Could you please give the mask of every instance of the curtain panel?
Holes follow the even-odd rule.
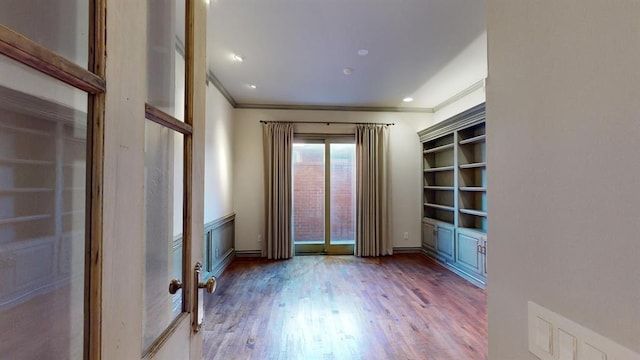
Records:
[[[374,124],[358,124],[356,128],[356,241],[355,252],[357,256],[375,256],[392,255],[393,251],[390,238],[388,180],[388,153],[389,131],[387,126]]]
[[[264,169],[265,203],[265,238],[267,246],[267,259],[287,259],[293,256],[293,248],[291,232],[291,223],[292,201],[291,193],[292,189],[292,166],[291,162],[293,138],[293,123],[278,122],[263,124]]]

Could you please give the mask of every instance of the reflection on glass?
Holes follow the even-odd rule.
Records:
[[[87,94],[0,56],[0,164],[0,359],[82,359],[84,336],[85,190],[87,121],[86,111]],[[23,74],[22,81],[13,83],[11,75]],[[54,91],[45,98],[42,94],[48,89]],[[75,108],[73,103],[83,103]]]
[[[355,144],[349,144],[331,143],[330,148],[330,241],[331,245],[340,244],[353,244],[355,240]]]
[[[87,69],[88,64],[89,1],[85,0],[1,0],[0,5],[0,24],[9,28],[61,55]]]
[[[169,282],[173,279],[184,281],[182,274],[183,214],[183,135],[172,130],[147,120],[145,130],[145,241],[144,312],[143,347],[145,351],[162,333],[182,311],[183,297],[182,289],[172,296],[168,291]]]
[[[147,103],[184,122],[185,78],[185,58],[184,54],[185,44],[185,1],[165,0],[148,0],[147,35],[148,33],[147,66],[148,75],[147,92]]]
[[[295,243],[324,243],[324,220],[325,184],[324,180],[325,164],[325,144],[293,144],[293,226],[293,238]]]

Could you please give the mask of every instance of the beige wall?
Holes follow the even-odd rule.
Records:
[[[390,143],[392,215],[391,219],[393,243],[395,247],[420,247],[421,185],[421,150],[417,131],[433,124],[433,114],[419,113],[366,112],[236,109],[234,113],[234,149],[233,153],[234,171],[234,207],[236,214],[236,250],[261,250],[265,244],[258,242],[258,235],[262,234],[264,213],[262,131],[259,120],[294,121],[370,122],[388,122],[397,124],[391,127]],[[318,131],[325,132],[329,129],[344,129],[344,131],[353,131],[353,127],[342,125],[311,127],[307,125],[304,132]],[[409,241],[403,240],[402,236],[404,232],[409,232]]]
[[[233,205],[233,129],[233,108],[217,89],[210,83],[207,88],[206,119],[207,117],[206,134],[205,165],[205,175],[204,224],[234,212]]]
[[[536,359],[527,351],[526,302],[531,300],[635,351],[640,351],[640,240],[640,216],[638,212],[640,181],[640,0],[598,0],[534,1],[488,0],[489,77],[487,90],[489,207],[489,282],[488,286],[489,358],[493,360]]]

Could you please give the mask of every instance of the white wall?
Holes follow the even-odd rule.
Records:
[[[207,120],[206,129],[205,176],[204,223],[210,222],[233,212],[233,118],[233,108],[212,83],[207,88],[206,115]]]
[[[595,0],[536,1],[488,0],[489,76],[487,91],[489,207],[489,280],[488,289],[489,359],[535,359],[527,350],[526,312],[529,299],[635,351],[640,351],[640,219],[638,209],[640,196],[640,0]]]
[[[421,86],[413,95],[416,101],[427,99],[425,105],[431,108],[435,108],[455,95],[463,91],[473,84],[486,78],[487,76],[487,33],[483,32],[456,56],[449,61],[445,66]],[[457,113],[453,113],[441,120],[443,120]]]
[[[395,123],[390,132],[390,144],[392,216],[391,221],[393,242],[395,247],[420,247],[421,185],[421,149],[417,131],[429,126],[433,123],[433,114],[417,113],[366,112],[236,109],[234,115],[234,206],[236,214],[236,250],[261,250],[265,244],[257,242],[258,235],[263,233],[264,223],[263,157],[261,120],[284,121],[378,122]],[[353,127],[332,124],[331,129],[342,128],[348,130]],[[409,232],[409,240],[405,241],[402,237],[403,232]],[[321,125],[317,130],[327,132],[327,125]],[[309,132],[310,128],[307,124],[304,132]]]
[[[437,123],[448,119],[451,117],[471,108],[477,105],[484,103],[486,100],[485,88],[483,86],[461,97],[447,105],[440,108],[435,111],[434,115],[434,119],[435,123]]]

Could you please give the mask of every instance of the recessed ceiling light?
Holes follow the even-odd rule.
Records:
[[[232,59],[239,62],[243,62],[244,60],[245,59],[241,56],[237,54],[232,54]]]
[[[357,54],[360,56],[365,56],[369,53],[367,49],[361,49],[357,51]]]
[[[403,99],[403,102],[412,102],[414,99],[411,97],[407,97]]]
[[[345,67],[343,70],[343,73],[346,75],[351,75],[353,73],[354,69],[349,67]]]
[[[249,84],[249,88],[254,89],[255,89],[258,87],[254,84]]]

